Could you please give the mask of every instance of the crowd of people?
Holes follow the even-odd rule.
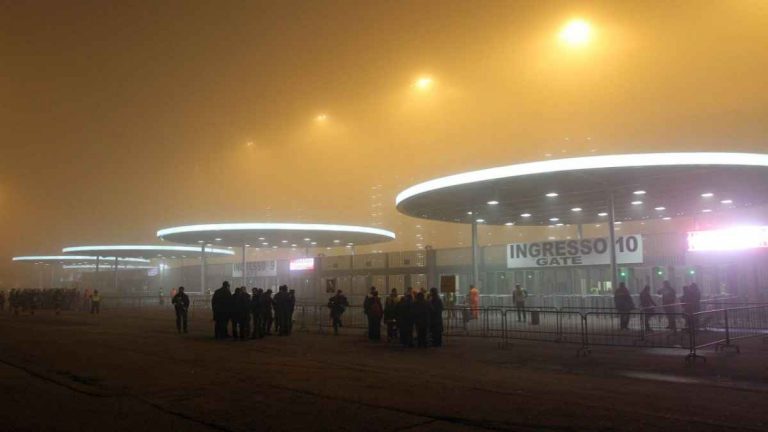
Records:
[[[667,321],[667,330],[677,331],[677,320],[681,310],[685,315],[686,327],[682,330],[689,331],[697,327],[696,318],[694,314],[701,311],[701,291],[695,282],[684,286],[682,290],[682,295],[678,298],[675,290],[668,281],[664,281],[658,293],[661,297],[661,306]],[[632,311],[636,309],[633,299],[625,283],[621,282],[614,293],[614,302],[620,318],[620,330],[629,330],[630,315]],[[653,316],[657,314],[656,310],[658,306],[652,296],[650,286],[646,285],[641,291],[639,296],[640,310],[643,315],[643,324],[645,331],[653,332],[650,321]]]
[[[275,295],[271,289],[252,288],[250,295],[246,287],[238,287],[232,293],[229,282],[225,281],[211,296],[211,303],[214,325],[214,338],[219,339],[226,339],[233,338],[237,340],[255,339],[274,334],[282,336],[290,335],[293,327],[293,316],[296,300],[294,289],[289,291],[287,285],[281,285]],[[171,300],[176,313],[176,326],[179,333],[187,333],[187,312],[190,304],[189,298],[184,291],[184,287],[180,287]]]
[[[0,310],[5,310],[6,302],[9,310],[15,315],[22,313],[34,314],[36,310],[52,310],[58,313],[63,310],[86,310],[91,309],[91,311],[97,313],[100,300],[98,291],[90,292],[89,290],[81,291],[75,288],[48,288],[44,289],[11,289],[6,296],[5,290],[0,290]]]
[[[376,288],[372,286],[363,304],[363,310],[368,322],[368,339],[375,341],[381,340],[381,332],[382,322],[386,326],[388,343],[397,340],[405,347],[416,347],[424,348],[431,346],[438,347],[442,345],[443,322],[443,302],[436,288],[431,288],[428,293],[423,290],[415,291],[411,287],[407,288],[403,296],[399,296],[396,289],[392,289],[383,304]],[[342,316],[349,304],[342,291],[338,290],[328,301],[334,334],[338,334],[339,328],[343,325]],[[414,332],[416,336],[414,344]]]

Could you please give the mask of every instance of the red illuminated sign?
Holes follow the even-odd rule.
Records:
[[[688,232],[688,251],[722,251],[741,250],[763,248],[768,248],[768,226],[742,226],[716,230]]]

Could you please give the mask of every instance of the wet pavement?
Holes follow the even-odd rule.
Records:
[[[498,340],[449,336],[443,349],[405,349],[384,343],[369,343],[358,330],[339,336],[304,333],[244,342],[212,340],[210,316],[202,313],[192,314],[190,334],[177,335],[171,311],[109,311],[97,317],[70,312],[57,316],[41,312],[34,316],[0,316],[0,374],[2,386],[2,417],[8,430],[94,430],[107,424],[111,430],[344,430],[457,430],[646,430],[767,430],[768,414],[764,408],[768,395],[768,344],[745,340],[741,354],[705,352],[708,361],[686,366],[684,350],[596,347],[588,357],[576,357],[576,345],[516,341],[500,350]]]

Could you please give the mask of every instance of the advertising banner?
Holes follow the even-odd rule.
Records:
[[[289,271],[301,271],[314,270],[314,258],[299,258],[290,260],[289,265]]]
[[[248,262],[246,263],[247,273],[247,277],[273,277],[277,276],[277,260],[270,260],[268,261],[260,261]],[[238,278],[242,277],[241,263],[235,263],[233,265],[232,278]]]
[[[507,268],[518,268],[553,267],[591,265],[606,265],[610,264],[609,238],[593,238],[578,240],[564,240],[528,243],[519,243],[509,244],[507,248]],[[643,249],[642,236],[638,235],[616,237],[616,258],[618,264],[643,263]]]

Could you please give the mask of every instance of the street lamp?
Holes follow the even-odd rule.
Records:
[[[592,30],[590,24],[586,21],[582,19],[575,19],[568,22],[563,28],[560,33],[560,39],[564,42],[570,45],[582,45],[588,42],[591,36]]]
[[[434,79],[428,76],[421,76],[415,81],[413,85],[417,90],[422,91],[427,91],[431,89],[434,85]]]

